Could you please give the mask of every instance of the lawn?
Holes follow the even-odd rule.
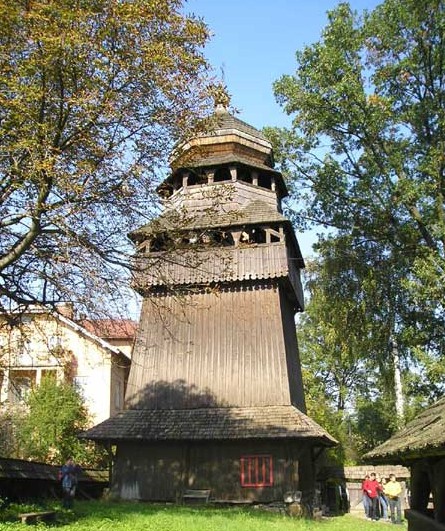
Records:
[[[382,522],[369,522],[362,518],[348,514],[344,516],[324,518],[320,521],[313,521],[291,518],[285,515],[268,512],[262,509],[218,508],[195,506],[179,506],[159,504],[96,502],[76,502],[73,512],[63,510],[58,506],[58,522],[55,526],[68,531],[223,531],[370,531],[375,531],[392,528],[390,524]],[[0,531],[24,529],[24,524],[13,521],[0,523]],[[396,527],[399,529],[407,529],[405,525]]]

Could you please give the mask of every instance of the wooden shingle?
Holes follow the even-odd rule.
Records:
[[[270,406],[268,407],[233,408],[207,408],[176,410],[126,410],[85,432],[81,437],[96,440],[110,440],[114,441],[135,440],[157,441],[162,440],[207,440],[247,439],[256,438],[265,439],[294,438],[312,440],[323,446],[332,446],[337,443],[329,434],[307,416],[293,406]]]
[[[407,424],[406,427],[399,431],[388,440],[371,451],[364,455],[366,460],[396,462],[404,461],[421,457],[421,458],[440,455],[445,455],[445,397],[420,413],[417,417]]]

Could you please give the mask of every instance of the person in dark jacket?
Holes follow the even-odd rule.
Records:
[[[63,498],[63,506],[66,508],[72,508],[78,482],[78,477],[81,469],[74,461],[70,456],[60,470],[60,477],[62,482]]]

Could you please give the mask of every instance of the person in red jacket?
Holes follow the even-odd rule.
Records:
[[[363,485],[363,489],[367,494],[370,500],[370,511],[369,515],[372,520],[378,520],[378,510],[379,492],[383,492],[383,489],[380,483],[377,481],[375,473],[371,473],[369,479],[364,481]]]
[[[365,488],[366,483],[368,482],[370,478],[369,474],[366,474],[364,479],[362,482],[362,494],[363,498],[362,499],[366,519],[370,519],[370,515],[371,503],[367,490]]]

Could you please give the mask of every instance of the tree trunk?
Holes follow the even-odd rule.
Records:
[[[393,340],[392,345],[392,353],[394,372],[394,381],[395,401],[395,405],[398,424],[400,427],[403,423],[404,419],[404,397],[403,393],[401,376],[400,363],[400,359],[397,344],[395,340]]]

